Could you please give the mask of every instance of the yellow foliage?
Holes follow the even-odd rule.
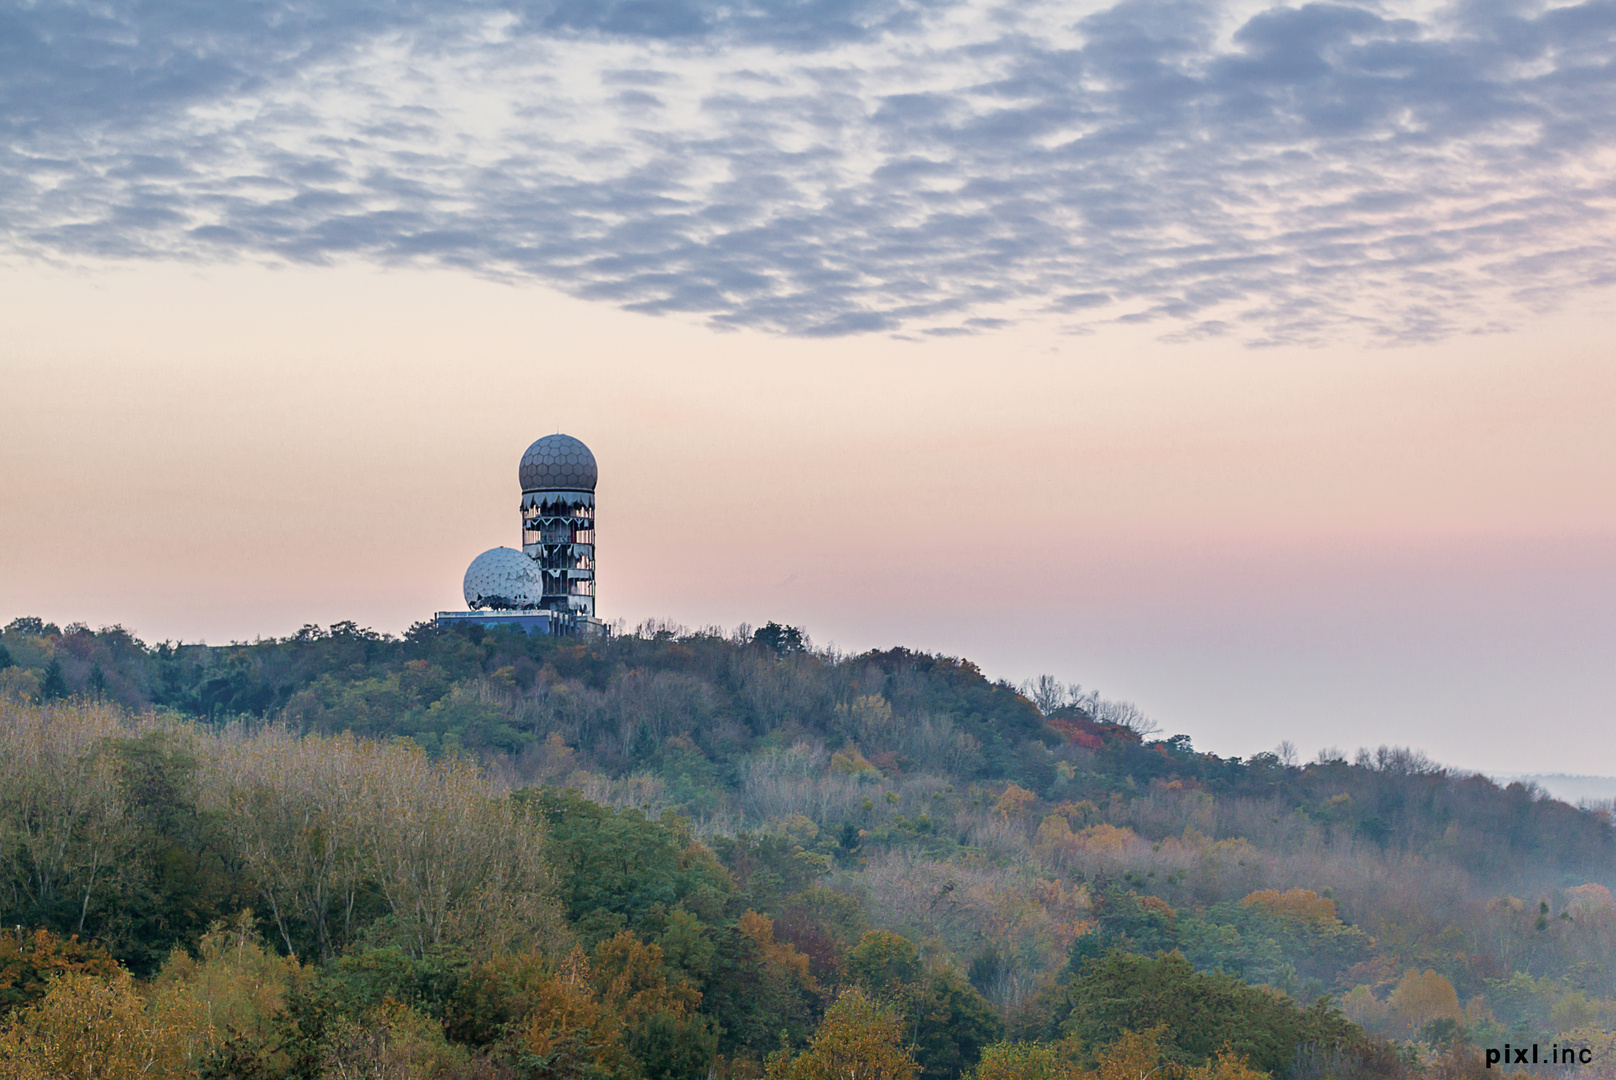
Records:
[[[337,1023],[321,1056],[322,1076],[336,1080],[362,1077],[366,1080],[427,1080],[464,1075],[471,1056],[463,1049],[450,1045],[444,1036],[441,1025],[429,1017],[391,1000],[359,1017]]]
[[[1433,1020],[1440,1019],[1462,1020],[1462,1013],[1455,990],[1450,981],[1433,970],[1420,971],[1410,968],[1395,987],[1387,1001],[1392,1022],[1405,1031],[1414,1032]]]
[[[970,1080],[1089,1080],[1089,1075],[1079,1065],[1081,1047],[1074,1038],[1057,1043],[1001,1042],[985,1048],[978,1065],[970,1075]]]
[[[1054,814],[1044,817],[1035,836],[1034,845],[1038,849],[1059,847],[1071,843],[1075,836],[1066,817]]]
[[[1257,906],[1272,914],[1306,924],[1322,930],[1337,926],[1339,921],[1336,907],[1332,899],[1319,896],[1311,890],[1294,888],[1282,893],[1271,889],[1258,890],[1245,897],[1240,903],[1245,906]]]
[[[841,750],[833,754],[830,763],[830,772],[834,775],[846,775],[860,780],[877,781],[883,779],[883,774],[865,758],[857,746],[850,742]]]
[[[812,843],[819,836],[819,827],[812,819],[801,813],[794,813],[771,819],[766,823],[764,831],[768,834],[778,836],[800,846]]]
[[[269,1033],[275,1014],[281,1009],[286,993],[307,978],[307,972],[295,958],[279,956],[264,948],[258,940],[250,913],[242,911],[230,925],[216,924],[199,941],[200,960],[192,958],[184,949],[174,949],[153,983],[159,994],[184,994],[197,1003],[211,1028],[221,1037],[242,1036],[261,1043]]]
[[[1268,1075],[1254,1068],[1240,1055],[1229,1052],[1219,1053],[1215,1061],[1201,1067],[1189,1069],[1185,1071],[1183,1080],[1268,1080]]]
[[[1226,1052],[1201,1067],[1186,1067],[1162,1059],[1161,1041],[1165,1027],[1159,1026],[1143,1032],[1128,1032],[1098,1055],[1096,1068],[1087,1071],[1080,1065],[1081,1048],[1075,1038],[1052,1044],[1028,1043],[1001,1043],[988,1047],[968,1080],[1267,1080],[1267,1075],[1251,1067],[1242,1056]]]
[[[1032,803],[1036,802],[1036,795],[1012,782],[996,800],[993,805],[993,810],[1005,819],[1020,819],[1026,817]]]
[[[1085,799],[1076,802],[1064,801],[1053,808],[1053,813],[1064,817],[1074,826],[1080,828],[1085,826],[1099,816],[1098,807],[1091,801]]]
[[[1093,1080],[1145,1080],[1153,1075],[1171,1077],[1178,1071],[1174,1067],[1161,1061],[1160,1039],[1164,1028],[1160,1026],[1144,1032],[1126,1032],[1114,1043],[1098,1056],[1098,1067]]]
[[[1616,1032],[1603,1027],[1584,1027],[1567,1031],[1555,1041],[1560,1045],[1570,1045],[1579,1049],[1586,1047],[1591,1051],[1591,1062],[1587,1065],[1580,1065],[1575,1074],[1581,1080],[1616,1080]]]
[[[212,1033],[201,1005],[185,995],[159,994],[148,1004],[137,991],[130,975],[121,969],[108,979],[72,971],[54,980],[42,1000],[17,1014],[0,1035],[0,1078],[48,1076],[58,1080],[98,1080],[103,1077],[142,1077],[154,1080],[194,1080],[200,1061],[212,1047]]]
[[[849,705],[837,705],[836,710],[839,721],[850,725],[857,737],[869,744],[884,744],[890,740],[897,727],[890,704],[879,694],[859,696]]]
[[[1119,854],[1125,851],[1137,841],[1138,837],[1130,828],[1101,823],[1084,829],[1076,835],[1080,846],[1086,852],[1097,854]]]
[[[1551,1025],[1555,1033],[1594,1026],[1597,1018],[1595,1007],[1585,994],[1579,991],[1573,991],[1560,998],[1551,1009]]]
[[[1358,985],[1341,998],[1339,1005],[1343,1014],[1348,1019],[1364,1028],[1377,1031],[1384,1027],[1389,1018],[1389,1011],[1386,1003],[1377,1000],[1372,989],[1366,985]]]
[[[630,931],[624,930],[611,939],[601,942],[594,951],[593,981],[600,998],[617,1012],[627,1024],[634,1025],[659,1012],[683,1019],[700,1005],[701,993],[687,983],[679,982],[670,983],[663,965],[663,950],[655,944],[645,944]]]
[[[911,1053],[904,1046],[902,1021],[896,1014],[870,999],[860,988],[844,991],[830,1009],[811,1040],[808,1052],[793,1056],[786,1050],[774,1055],[768,1063],[767,1080],[916,1080],[919,1069]]]

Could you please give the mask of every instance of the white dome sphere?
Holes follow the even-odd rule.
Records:
[[[521,551],[498,546],[481,554],[470,564],[464,578],[463,591],[466,604],[473,610],[517,610],[534,609],[541,606],[543,591],[542,577],[536,563]]]
[[[575,437],[559,433],[543,437],[533,443],[524,454],[519,465],[519,477],[523,491],[554,490],[595,491],[598,473],[595,458],[587,446]]]

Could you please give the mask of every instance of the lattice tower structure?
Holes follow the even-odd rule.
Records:
[[[595,492],[598,470],[593,453],[580,440],[560,433],[540,438],[529,447],[521,461],[523,552],[536,563],[542,579],[542,607],[587,618],[595,616]]]

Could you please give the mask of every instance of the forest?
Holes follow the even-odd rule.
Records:
[[[696,628],[657,623],[584,640],[418,624],[399,637],[345,623],[232,646],[146,644],[127,631],[16,618],[0,632],[0,1079],[78,1077],[768,1080],[1290,1080],[1491,1077],[1484,1048],[1556,1040],[1596,1048],[1589,1074],[1616,1075],[1616,841],[1609,806],[1570,807],[1534,788],[1451,771],[1404,747],[1327,751],[1304,763],[1288,743],[1238,759],[1200,752],[1129,705],[1047,676],[1019,686],[987,678],[969,661],[896,648],[851,655],[816,648],[799,627]]]

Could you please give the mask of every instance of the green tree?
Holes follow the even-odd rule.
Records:
[[[804,635],[799,628],[771,621],[754,631],[752,638],[753,643],[765,647],[782,656],[804,652],[805,646]]]
[[[1300,1045],[1347,1048],[1364,1044],[1368,1038],[1323,999],[1307,1010],[1275,991],[1251,986],[1224,972],[1199,973],[1179,952],[1147,957],[1118,952],[1088,963],[1065,989],[1065,1000],[1056,1017],[1062,1034],[1079,1039],[1088,1047],[1109,1046],[1129,1031],[1144,1031],[1165,1020],[1172,1020],[1162,1050],[1168,1060],[1199,1067],[1227,1048],[1263,1071],[1277,1073],[1288,1066]]]
[[[47,702],[66,698],[69,692],[59,659],[52,657],[46,666],[40,690],[41,700]]]
[[[679,823],[651,821],[637,810],[615,810],[590,802],[573,790],[544,789],[517,793],[517,804],[527,807],[549,826],[549,853],[558,873],[557,894],[569,919],[590,946],[628,927],[647,940],[659,937],[673,908],[682,907],[709,923],[717,920],[733,887],[731,879],[709,850],[694,841]]]
[[[819,986],[812,976],[808,958],[789,944],[775,939],[772,920],[755,912],[745,912],[735,923],[716,932],[711,978],[703,989],[705,1008],[720,1025],[720,1048],[731,1056],[741,1051],[761,1058],[782,1044],[800,1045],[812,1031],[819,1007]]]
[[[1002,1022],[987,1002],[958,972],[945,968],[927,972],[914,945],[905,938],[886,931],[868,931],[849,953],[843,969],[848,980],[897,1008],[905,1020],[909,1040],[923,1076],[931,1080],[950,1080],[975,1064],[983,1048],[1003,1036]]]

